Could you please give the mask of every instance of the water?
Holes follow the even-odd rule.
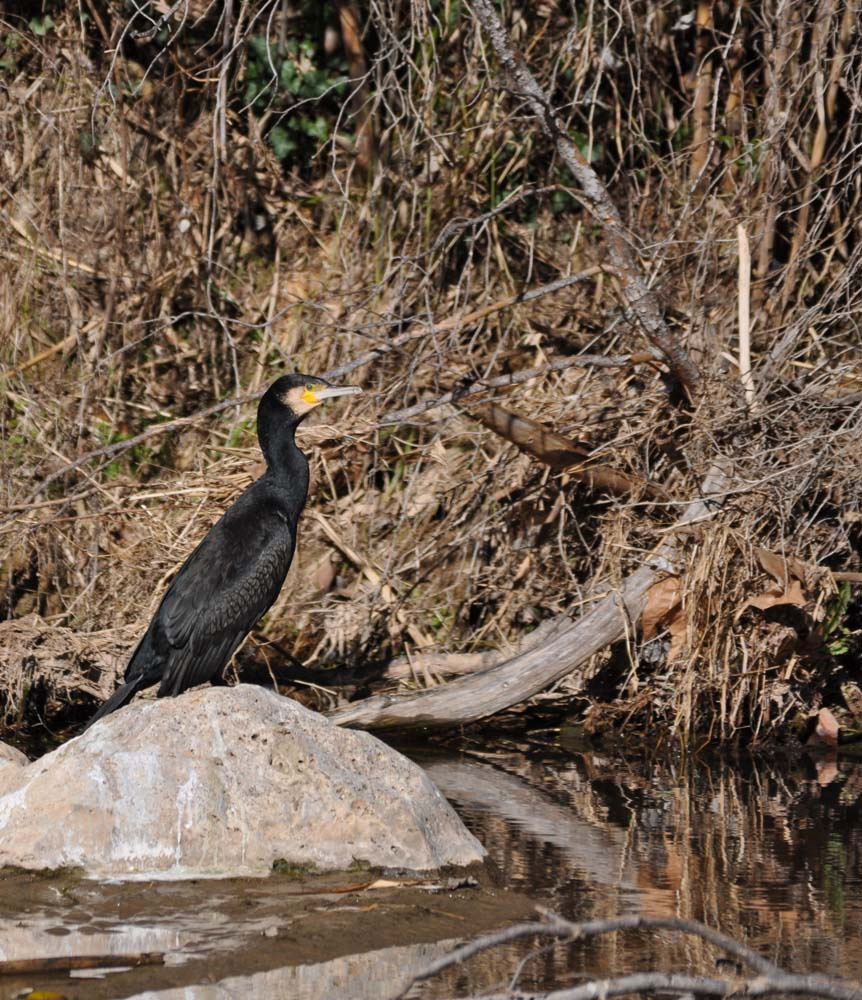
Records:
[[[548,754],[519,753],[418,758],[489,851],[497,882],[483,877],[481,888],[432,891],[418,886],[379,890],[354,887],[342,875],[302,885],[291,879],[237,880],[204,883],[111,885],[10,873],[0,880],[0,959],[164,951],[168,963],[94,979],[30,976],[0,979],[0,998],[32,986],[82,998],[145,996],[151,1000],[221,1000],[228,997],[355,998],[395,996],[426,963],[464,939],[512,922],[534,918],[537,904],[577,921],[627,913],[672,914],[701,920],[745,942],[790,971],[817,971],[862,980],[862,765],[853,760],[824,757],[777,765],[752,760],[627,763],[593,754],[568,753],[558,747]],[[715,951],[698,940],[665,934],[621,933],[578,943],[538,948],[535,939],[496,948],[411,990],[410,997],[432,998],[506,989],[545,990],[573,985],[586,975],[603,976],[648,969],[715,973]]]
[[[625,913],[678,916],[700,920],[742,940],[790,971],[815,971],[862,980],[862,828],[859,820],[862,765],[825,757],[783,765],[752,760],[622,764],[594,754],[550,761],[514,755],[487,761],[432,762],[427,769],[503,869],[507,885],[526,890],[546,906],[572,920],[598,919]],[[539,989],[573,984],[584,970],[601,975],[654,968],[684,970],[694,964],[706,974],[714,971],[714,953],[688,938],[620,934],[592,943],[561,949],[519,978],[522,988]]]

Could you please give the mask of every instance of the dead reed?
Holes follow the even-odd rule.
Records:
[[[840,685],[853,682],[858,602],[834,576],[860,570],[859,176],[862,100],[856,6],[832,2],[699,5],[604,2],[574,13],[546,3],[504,8],[505,25],[578,156],[597,173],[619,213],[627,253],[661,308],[660,320],[690,360],[698,381],[685,387],[656,353],[588,198],[522,93],[512,88],[488,38],[466,4],[380,1],[323,10],[256,0],[233,7],[153,4],[134,16],[113,0],[82,0],[81,6],[47,4],[38,18],[13,3],[0,24],[0,122],[2,149],[0,300],[3,617],[88,632],[144,623],[171,573],[256,468],[252,401],[211,412],[212,403],[253,396],[284,370],[352,373],[370,392],[303,431],[313,459],[314,492],[290,583],[261,630],[299,660],[316,665],[384,661],[404,651],[511,649],[536,626],[618,582],[656,548],[716,461],[727,464],[733,480],[713,520],[688,531],[686,568],[648,638],[633,628],[626,648],[609,651],[601,683],[559,701],[596,731],[654,727],[670,740],[783,738],[825,704],[855,720]],[[574,442],[590,460],[661,493],[618,493],[519,450],[470,410],[491,398]],[[750,242],[750,376],[740,379],[738,228]],[[27,717],[20,676],[0,694],[7,720]],[[758,550],[798,560],[803,569],[774,576]],[[50,708],[70,697],[47,678]],[[273,73],[290,85],[265,88]]]

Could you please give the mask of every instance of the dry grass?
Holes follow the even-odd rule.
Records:
[[[689,408],[660,364],[574,365],[494,392],[506,406],[586,445],[602,462],[665,487],[675,503],[609,500],[531,460],[469,416],[469,403],[433,405],[449,392],[582,354],[627,355],[645,348],[595,227],[546,138],[498,72],[490,47],[464,5],[376,1],[360,9],[367,76],[354,95],[253,113],[245,99],[250,37],[310,37],[324,65],[323,27],[302,4],[285,23],[282,5],[244,2],[225,26],[215,9],[182,4],[151,38],[120,3],[84,0],[80,8],[48,7],[52,25],[11,10],[1,26],[2,231],[0,235],[0,348],[2,352],[3,618],[37,614],[49,624],[87,632],[145,622],[170,574],[253,473],[257,461],[251,401],[199,418],[213,402],[255,394],[285,370],[354,371],[368,395],[329,410],[303,432],[313,461],[313,494],[289,586],[265,621],[264,632],[307,663],[363,663],[431,644],[449,650],[506,649],[545,618],[579,605],[598,581],[618,581],[653,549],[716,459],[730,462],[735,485],[716,521],[692,538],[684,585],[686,642],[676,661],[632,643],[579,708],[596,727],[639,721],[679,737],[762,738],[837,695],[836,663],[797,629],[779,657],[774,624],[743,605],[769,584],[753,553],[757,545],[838,571],[859,569],[859,197],[859,43],[852,3],[721,5],[697,28],[682,4],[598,4],[579,16],[542,3],[505,11],[512,36],[610,190],[672,329],[703,372],[703,389]],[[747,401],[737,371],[737,225],[752,241],[751,333],[754,405]],[[279,120],[301,123],[319,107],[335,136],[285,166],[262,136]],[[491,309],[516,293],[594,266],[594,276],[526,303]],[[816,632],[832,586],[812,579],[805,591],[808,628]],[[354,143],[373,131],[373,163]],[[6,714],[17,715],[21,700],[6,690]]]

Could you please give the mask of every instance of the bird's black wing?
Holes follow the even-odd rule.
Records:
[[[173,695],[210,679],[221,671],[243,639],[278,596],[293,555],[294,533],[282,511],[268,505],[245,505],[240,502],[213,527],[176,576],[158,610],[151,627],[154,631],[152,640],[162,667],[159,695]]]

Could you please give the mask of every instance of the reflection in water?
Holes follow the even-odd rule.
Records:
[[[597,756],[577,756],[561,763],[510,756],[490,763],[465,760],[429,764],[429,773],[460,811],[512,885],[527,887],[549,907],[576,921],[621,913],[674,914],[703,921],[744,940],[785,967],[862,979],[862,836],[859,792],[862,787],[862,769],[857,763],[805,762],[782,768],[751,761],[621,766]],[[540,989],[554,966],[554,984],[563,985],[572,966],[601,973],[624,969],[683,967],[698,955],[712,963],[711,950],[700,944],[628,935],[543,959],[543,968],[535,980],[522,980],[520,985]]]
[[[426,767],[427,773],[446,796],[456,801],[461,811],[500,817],[530,844],[541,845],[542,851],[552,847],[565,859],[567,867],[582,874],[586,882],[599,886],[613,886],[633,890],[637,888],[637,869],[626,855],[627,832],[606,823],[595,823],[583,818],[569,805],[557,804],[544,790],[533,787],[529,782],[490,765],[464,759],[458,761],[433,763]],[[533,892],[538,886],[530,877],[532,869],[520,870],[511,858],[501,863],[509,876],[526,882],[525,888]]]
[[[148,993],[194,1000],[225,997],[384,997],[397,994],[433,957],[454,947],[456,940],[530,918],[533,906],[527,897],[490,886],[430,879],[416,886],[411,879],[375,879],[374,873],[358,872],[311,877],[279,876],[263,879],[200,880],[183,883],[149,882],[118,883],[6,870],[0,877],[0,960],[99,955],[112,967],[131,964],[136,953],[162,951],[166,962],[111,974],[103,981],[76,985],[74,996],[96,1000]],[[14,975],[7,968],[0,996],[13,996],[32,988],[33,973]],[[68,975],[57,972],[38,976],[39,988],[62,996],[68,992]],[[87,978],[101,973],[83,970]]]
[[[273,1000],[278,997],[293,1000],[335,1000],[340,997],[355,1000],[378,1000],[399,994],[417,973],[426,968],[430,962],[455,947],[458,942],[450,941],[441,943],[388,948],[314,964],[302,964],[246,976],[229,977],[217,983],[163,990],[151,990],[133,995],[130,1000]]]
[[[575,921],[626,913],[673,914],[701,920],[743,940],[786,968],[862,979],[862,767],[835,758],[782,767],[750,761],[621,764],[595,754],[541,759],[514,754],[478,760],[467,756],[420,760],[487,848],[504,884]],[[61,883],[13,875],[0,879],[0,958],[164,950],[173,966],[115,978],[93,997],[131,995],[162,1000],[218,1000],[232,996],[365,998],[394,996],[412,974],[453,942],[531,915],[529,904],[499,890],[432,894],[398,888],[387,896],[362,893],[286,896],[294,883],[275,880],[216,882],[206,885]],[[532,955],[533,942],[523,941],[487,952],[411,990],[410,997],[439,997],[508,989],[520,962],[517,984],[523,990],[561,989],[584,978],[652,968],[713,973],[717,953],[703,942],[669,935],[619,934],[578,943],[546,945]]]

